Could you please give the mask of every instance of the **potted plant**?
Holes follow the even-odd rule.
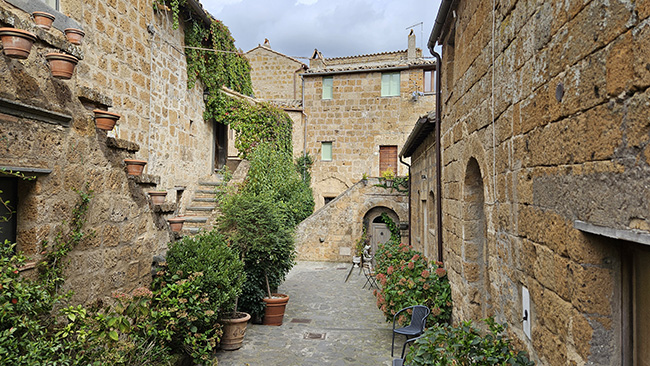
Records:
[[[79,60],[75,57],[67,54],[61,53],[48,53],[45,57],[48,63],[52,76],[59,79],[69,79],[73,76],[74,69]]]
[[[111,131],[114,127],[117,121],[120,119],[121,115],[116,113],[95,109],[97,110],[93,110],[95,118],[97,128],[107,131]]]
[[[35,23],[37,27],[41,28],[47,31],[51,28],[52,24],[55,19],[55,16],[49,13],[40,11],[34,11],[32,14]]]
[[[12,28],[0,28],[0,38],[2,42],[3,52],[7,57],[19,59],[27,59],[31,50],[32,46],[36,39],[35,35],[29,32],[20,29]]]
[[[174,232],[180,232],[182,229],[185,220],[182,216],[178,216],[176,217],[167,219],[168,222],[170,226],[170,229]]]
[[[66,28],[64,31],[66,37],[70,43],[77,45],[81,45],[83,37],[85,36],[85,32],[83,30],[75,28]]]
[[[126,163],[127,171],[128,175],[137,176],[141,175],[143,171],[144,167],[147,163],[148,162],[144,160],[134,159],[124,159],[125,165]]]
[[[393,185],[395,178],[395,174],[391,168],[387,169],[381,173],[381,176],[384,181],[387,188],[389,188],[393,187]]]
[[[165,202],[166,194],[167,196],[167,191],[161,190],[159,191],[149,191],[148,193],[154,205],[161,205]]]
[[[216,347],[216,343],[221,342],[221,347],[225,349],[236,349],[240,347],[250,315],[244,314],[237,322],[237,330],[231,330],[230,324],[226,324],[222,318],[226,314],[231,314],[235,307],[236,300],[241,292],[245,277],[243,265],[236,252],[226,241],[223,235],[215,231],[209,231],[190,237],[186,237],[170,245],[166,258],[168,269],[168,279],[164,282],[171,283],[184,282],[196,277],[193,287],[198,295],[195,307],[199,307],[193,316],[177,317],[176,327],[182,327],[181,331],[176,332],[178,336],[185,338],[176,343],[184,350],[189,345],[200,343],[192,348],[203,353],[192,356],[195,361],[199,361],[203,364],[205,356]],[[189,293],[186,301],[181,301],[177,306],[184,306],[190,302],[193,294]],[[239,339],[239,345],[228,338],[233,335]],[[209,315],[209,319],[204,316]]]

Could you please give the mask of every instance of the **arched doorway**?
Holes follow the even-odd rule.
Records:
[[[386,213],[395,224],[399,226],[399,217],[392,209],[381,206],[370,209],[364,216],[363,224],[366,229],[372,250],[372,254],[376,253],[378,246],[390,240],[391,233],[388,227],[382,218],[382,214]]]
[[[477,159],[471,158],[468,163],[464,182],[463,197],[463,238],[462,259],[465,264],[464,277],[468,287],[467,293],[477,294],[466,300],[469,307],[469,316],[476,320],[487,317],[489,303],[487,267],[488,254],[487,249],[486,221],[484,209],[485,204],[483,179]]]

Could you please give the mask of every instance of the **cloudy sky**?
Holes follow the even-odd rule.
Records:
[[[293,57],[310,57],[315,47],[326,57],[333,57],[401,50],[407,49],[407,27],[423,22],[422,29],[419,24],[413,28],[417,38],[417,46],[425,48],[425,56],[431,56],[426,49],[426,42],[431,31],[441,0],[200,0],[204,7],[216,18],[223,21],[230,29],[236,41],[236,46],[247,52],[268,38],[273,49]]]

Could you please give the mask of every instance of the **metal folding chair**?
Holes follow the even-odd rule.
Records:
[[[377,285],[375,277],[375,273],[371,262],[364,262],[362,267],[365,278],[366,276],[366,281],[362,288],[365,288],[366,285],[369,285],[369,289],[370,289],[374,288],[379,289],[378,285]]]

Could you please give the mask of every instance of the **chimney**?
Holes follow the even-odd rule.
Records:
[[[416,58],[416,37],[413,30],[412,28],[408,36],[408,47],[407,56],[408,60],[412,60]]]

